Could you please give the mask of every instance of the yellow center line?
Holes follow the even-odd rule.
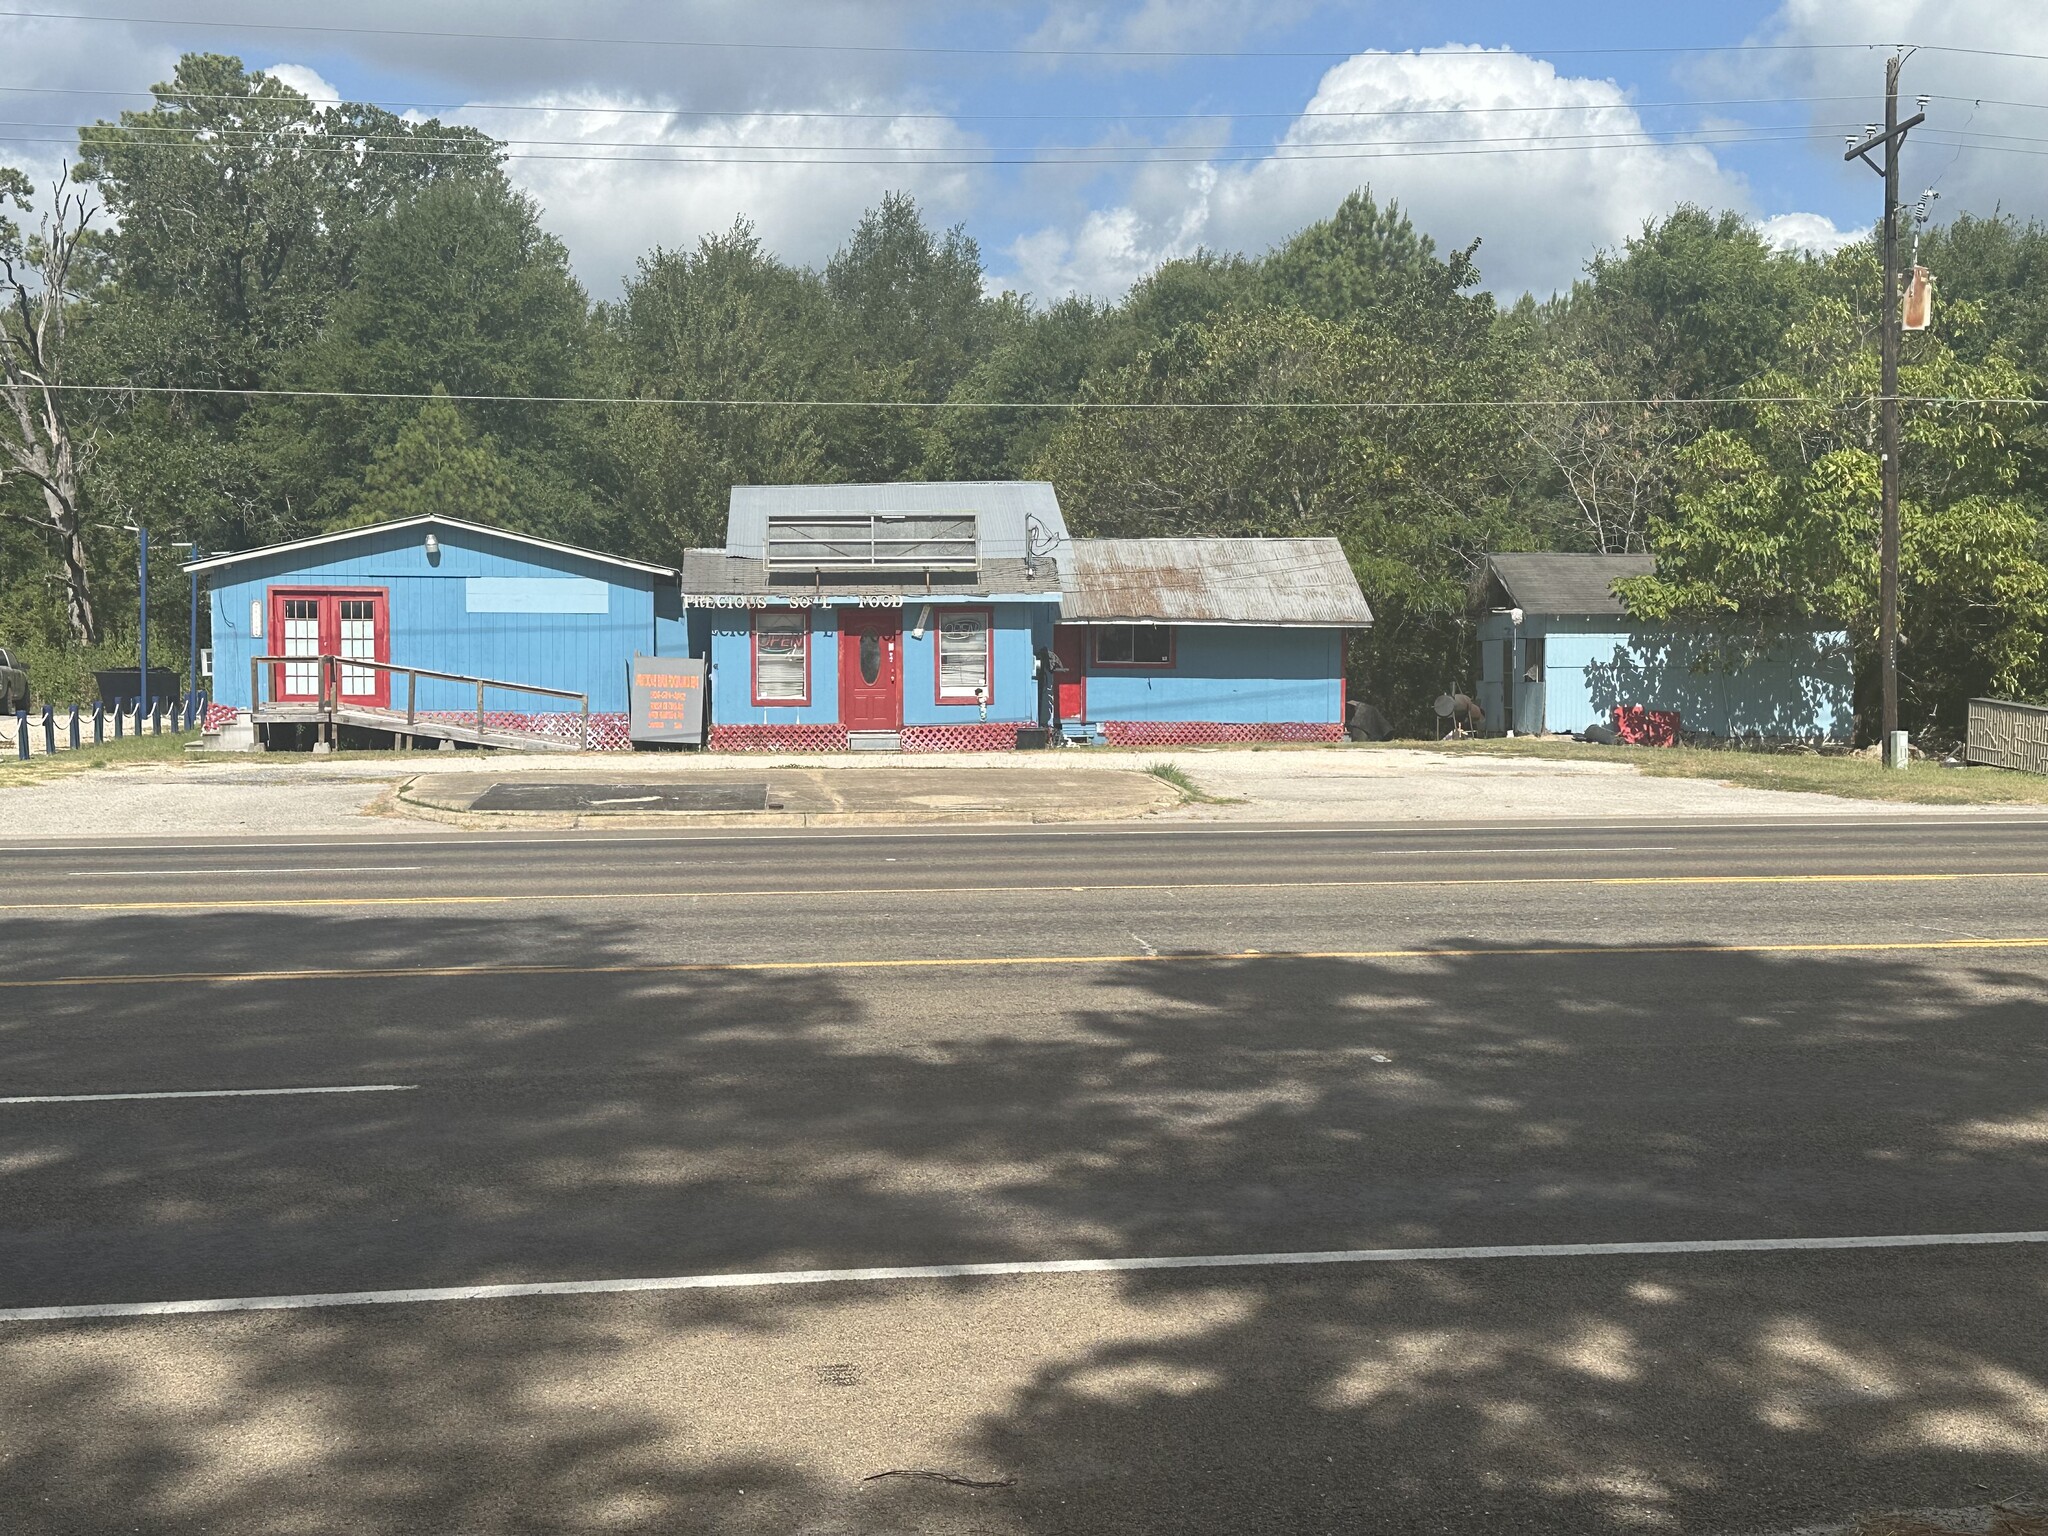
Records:
[[[1021,885],[852,887],[669,891],[537,892],[403,896],[305,896],[245,899],[225,896],[196,900],[126,900],[0,904],[0,912],[158,912],[163,911],[514,905],[529,903],[694,901],[842,897],[993,895],[1040,895],[1048,893],[1098,893],[1309,890],[1345,890],[1554,886],[1631,887],[1904,884],[1997,880],[2032,881],[2048,879],[2048,871],[1971,871],[1918,873],[1873,872],[1751,875],[1440,877],[1402,879],[1091,883],[1051,882]]]
[[[462,965],[456,966],[321,968],[247,972],[113,974],[36,979],[0,979],[0,990],[177,984],[243,984],[300,981],[547,976],[636,976],[748,974],[833,971],[885,971],[1277,962],[1433,961],[1451,959],[1756,955],[1806,955],[2048,950],[2048,935],[2009,938],[1879,942],[1537,946],[1311,951],[1226,951],[881,959],[834,959],[752,962]]]

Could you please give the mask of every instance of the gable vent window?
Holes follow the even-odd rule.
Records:
[[[919,514],[860,513],[769,517],[766,528],[765,551],[770,570],[777,573],[843,571],[890,573],[978,569],[978,524],[973,513]]]
[[[809,659],[810,623],[808,613],[760,612],[754,616],[754,704],[806,705],[809,701]]]
[[[991,679],[991,633],[988,613],[981,611],[954,611],[939,615],[937,637],[938,659],[938,696],[941,700],[968,703],[988,698]]]

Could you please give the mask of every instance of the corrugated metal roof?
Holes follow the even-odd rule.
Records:
[[[1063,618],[1089,622],[1169,622],[1314,627],[1370,627],[1372,613],[1337,539],[1154,538],[1150,539],[1078,539],[1071,544]]]
[[[687,550],[682,569],[682,588],[685,598],[715,596],[806,597],[820,590],[832,595],[902,597],[913,603],[928,594],[935,599],[1001,595],[1028,595],[1056,599],[1062,591],[1060,575],[1053,559],[1041,556],[1034,575],[1021,559],[983,560],[976,574],[934,572],[929,582],[920,576],[878,580],[832,575],[821,577],[771,572],[765,561],[714,550]]]
[[[1525,612],[1550,616],[1625,616],[1627,609],[1611,589],[1616,580],[1654,574],[1654,556],[1551,553],[1494,554],[1487,558],[1509,606],[1521,607]]]
[[[921,514],[936,513],[973,513],[976,517],[980,560],[1024,559],[1027,552],[1027,518],[1040,526],[1036,552],[1056,554],[1068,533],[1053,487],[1045,481],[1011,482],[922,482],[851,485],[733,486],[730,495],[726,553],[754,559],[765,558],[767,518],[839,513]]]

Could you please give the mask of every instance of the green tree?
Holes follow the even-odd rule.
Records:
[[[911,195],[892,192],[864,214],[845,245],[828,262],[823,279],[839,319],[838,339],[851,356],[884,375],[903,370],[904,381],[917,399],[942,398],[986,346],[991,318],[983,292],[985,277],[977,244],[959,225],[939,235],[926,225]]]
[[[1398,722],[1419,727],[1435,694],[1464,678],[1471,638],[1465,611],[1467,586],[1484,550],[1520,546],[1526,536],[1513,521],[1493,444],[1508,427],[1493,408],[1328,410],[1320,403],[1359,400],[1446,401],[1490,398],[1491,376],[1434,369],[1428,356],[1366,329],[1293,310],[1230,311],[1210,324],[1183,326],[1169,341],[1093,384],[1093,397],[1157,408],[1075,414],[1049,442],[1036,468],[1055,484],[1077,534],[1110,536],[1330,536],[1340,539],[1376,614],[1377,626],[1355,654],[1359,691]]]
[[[437,392],[399,432],[395,439],[376,453],[363,474],[361,491],[342,526],[360,526],[405,518],[437,514],[490,525],[509,525],[517,519],[517,481],[492,442],[471,433],[454,403]]]
[[[642,260],[621,305],[606,317],[629,392],[653,401],[786,400],[816,397],[842,388],[825,335],[830,327],[830,302],[817,275],[780,263],[766,252],[751,227],[741,221],[725,234],[703,238],[693,252],[656,251]],[[633,526],[665,558],[678,560],[685,549],[721,543],[729,489],[736,483],[800,482],[837,478],[825,449],[832,426],[821,412],[722,406],[650,404],[613,409],[607,421],[622,467],[622,497]]]
[[[337,298],[322,333],[293,357],[280,376],[295,387],[359,397],[268,404],[250,421],[246,437],[261,451],[263,474],[280,498],[296,493],[307,522],[327,528],[349,514],[361,495],[363,467],[397,438],[418,409],[411,401],[360,397],[397,393],[481,397],[464,411],[498,445],[519,489],[510,522],[524,530],[587,539],[605,516],[596,450],[602,441],[597,408],[544,402],[589,392],[593,334],[589,307],[560,242],[542,229],[533,202],[495,177],[435,183],[399,205],[364,233],[351,288]]]
[[[1690,618],[1724,632],[1734,644],[1762,641],[1784,628],[1845,625],[1862,656],[1858,699],[1869,701],[1877,623],[1880,452],[1874,319],[1880,283],[1871,251],[1856,247],[1829,263],[1828,289],[1782,337],[1781,363],[1751,383],[1747,422],[1707,433],[1683,452],[1676,505],[1651,525],[1659,572],[1623,586],[1632,608],[1650,618]],[[1909,725],[1958,736],[1967,699],[1980,691],[2039,698],[2048,687],[2048,555],[2039,489],[2028,481],[2016,442],[2034,413],[2026,406],[1960,403],[1909,406],[1903,425],[1901,703]],[[1905,395],[1966,402],[2037,397],[2040,385],[1999,346],[1975,340],[1983,316],[1969,305],[1955,305],[1938,331],[1910,338],[1901,378]],[[1958,338],[1983,357],[1969,362]]]

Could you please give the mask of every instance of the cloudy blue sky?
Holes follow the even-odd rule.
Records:
[[[2048,213],[2048,0],[1727,0],[1715,7],[1623,0],[397,0],[0,0],[0,160],[50,176],[70,126],[138,104],[184,50],[232,51],[314,93],[428,108],[518,142],[509,172],[536,197],[594,295],[608,297],[649,247],[686,245],[744,215],[785,256],[822,263],[864,207],[895,187],[913,192],[938,222],[966,224],[996,280],[1045,299],[1076,291],[1113,298],[1158,261],[1199,248],[1259,252],[1328,211],[1360,184],[1399,201],[1444,245],[1479,239],[1487,285],[1504,294],[1566,286],[1589,257],[1681,199],[1740,210],[1783,242],[1824,246],[1874,218],[1875,177],[1841,162],[1842,137],[1877,113],[1884,47],[1898,41],[1929,45],[1908,64],[1908,92],[1932,94],[1930,125],[1908,152],[1908,192],[1938,184],[1941,211]]]

